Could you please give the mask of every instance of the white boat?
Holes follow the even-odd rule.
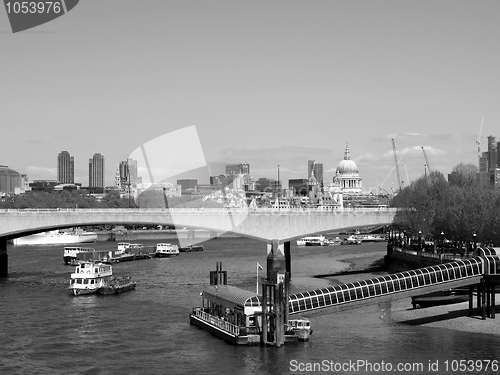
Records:
[[[342,240],[338,237],[334,237],[336,238],[329,238],[325,239],[326,244],[329,246],[337,246],[342,244]]]
[[[179,255],[179,250],[178,246],[173,244],[167,243],[158,243],[156,247],[155,257],[159,258],[170,257],[176,256]]]
[[[386,237],[379,234],[359,234],[356,237],[364,242],[381,242],[386,241]]]
[[[30,235],[13,239],[13,245],[58,245],[65,244],[88,243],[97,241],[97,234],[94,232],[86,232],[81,229],[76,229],[72,231],[63,231],[57,230]]]
[[[75,296],[94,294],[115,294],[124,292],[130,290],[135,289],[136,285],[129,277],[124,278],[118,277],[114,277],[112,271],[112,265],[91,261],[86,261],[84,262],[80,262],[76,268],[74,273],[71,273],[69,291]]]
[[[91,248],[72,246],[67,246],[69,247],[64,247],[63,258],[65,264],[68,265],[74,264],[77,260],[78,258],[78,254],[84,252],[86,253],[95,252],[95,248]]]
[[[298,240],[297,241],[297,246],[324,246],[328,244],[326,239],[327,238],[322,235],[317,235],[319,236],[312,236],[304,237]]]
[[[358,245],[362,243],[362,238],[361,240],[358,236],[352,235],[347,237],[342,241],[342,244],[347,245]]]
[[[291,332],[296,336],[297,336],[299,341],[308,341],[311,334],[312,334],[312,330],[310,324],[310,320],[307,318],[300,318],[298,319],[289,319],[286,325],[286,331]]]
[[[131,246],[131,244],[129,243],[123,242],[119,242],[117,245],[117,252],[114,253],[117,254],[122,254],[126,252]]]

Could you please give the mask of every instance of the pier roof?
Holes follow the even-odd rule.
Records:
[[[225,285],[221,285],[217,286],[209,286],[203,291],[203,295],[213,300],[221,299],[236,305],[244,307],[257,307],[261,306],[261,297],[255,293],[247,290],[238,288],[233,286]]]

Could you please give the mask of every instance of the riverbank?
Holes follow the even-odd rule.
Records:
[[[483,321],[480,315],[468,316],[468,302],[414,309],[411,303],[411,298],[402,298],[391,302],[391,308],[382,317],[395,324],[413,325],[467,332],[490,334],[496,335],[500,334],[500,307],[497,306],[496,312],[498,317],[494,319],[488,318]],[[335,285],[367,279],[387,273],[382,269],[384,253],[379,250],[357,254],[344,254],[334,258],[341,264],[335,274],[315,275],[314,278],[319,278],[331,285]],[[497,293],[496,301],[500,300],[500,297]],[[478,314],[476,307],[473,314]],[[473,305],[476,306],[476,300]]]

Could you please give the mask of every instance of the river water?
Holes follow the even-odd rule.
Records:
[[[343,312],[325,312],[311,317],[314,332],[309,342],[281,347],[234,347],[200,329],[189,324],[188,315],[192,307],[200,305],[200,293],[209,280],[209,273],[220,261],[227,272],[229,284],[252,290],[256,288],[256,262],[266,265],[266,247],[264,243],[244,238],[222,237],[205,242],[205,252],[182,253],[176,258],[141,260],[116,264],[112,268],[115,275],[131,275],[138,283],[136,290],[118,295],[71,297],[68,292],[69,276],[73,268],[62,263],[63,246],[9,246],[9,278],[0,281],[0,375],[57,374],[145,374],[268,374],[351,373],[486,374],[498,373],[494,367],[480,371],[467,360],[500,360],[500,336],[493,334],[468,333],[396,323],[390,320],[390,302]],[[292,292],[314,289],[326,284],[328,280],[308,277],[313,274],[328,274],[343,265],[334,258],[373,252],[383,253],[386,244],[364,244],[359,246],[317,247],[298,248],[292,243]],[[115,249],[115,242],[101,242],[87,246],[103,249]],[[158,240],[136,241],[153,247]]]

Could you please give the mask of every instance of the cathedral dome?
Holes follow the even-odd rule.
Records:
[[[348,146],[346,144],[346,148],[344,158],[338,165],[336,170],[339,174],[344,175],[348,174],[352,175],[355,174],[359,174],[359,171],[357,166],[355,162],[352,160],[350,158]]]

